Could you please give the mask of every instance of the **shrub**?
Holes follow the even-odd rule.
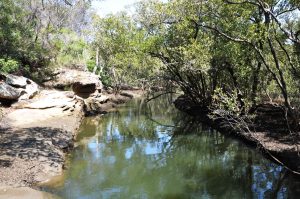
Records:
[[[18,61],[11,59],[6,59],[0,58],[0,72],[8,73],[12,73],[17,71],[18,70],[20,65]]]

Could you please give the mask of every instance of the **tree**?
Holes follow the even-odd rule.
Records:
[[[83,0],[32,0],[28,1],[20,0],[15,1],[9,0],[5,0],[0,2],[1,19],[0,30],[0,56],[2,67],[2,71],[9,72],[19,72],[27,75],[31,75],[41,71],[38,69],[47,67],[51,62],[55,65],[52,61],[66,59],[62,57],[66,48],[71,48],[77,52],[72,54],[73,58],[78,60],[78,52],[85,50],[77,48],[85,48],[84,29],[88,28],[87,23],[90,19],[89,16],[90,12],[89,9],[92,2]]]
[[[143,79],[151,79],[160,64],[143,51],[147,47],[147,42],[145,36],[145,31],[139,28],[137,24],[125,13],[120,13],[117,15],[111,15],[104,18],[101,18],[97,16],[94,17],[94,32],[95,32],[93,45],[94,53],[99,55],[99,64],[102,69],[98,72],[102,72],[101,76],[111,77],[107,83],[116,85],[127,84],[131,84],[136,85],[140,84]]]
[[[300,84],[297,76],[299,67],[294,50],[299,42],[297,33],[299,29],[299,16],[296,11],[300,9],[293,1],[268,1],[256,0],[236,1],[223,0],[201,1],[179,1],[175,0],[167,3],[162,3],[158,1],[143,2],[138,6],[139,22],[151,38],[160,42],[154,42],[149,51],[152,56],[160,58],[166,67],[167,76],[181,87],[187,96],[197,104],[210,107],[215,90],[221,91],[230,97],[235,93],[240,113],[244,112],[246,107],[254,106],[257,102],[257,92],[260,92],[260,96],[272,94],[273,99],[279,94],[283,97],[286,108],[292,113],[291,97],[299,91],[294,85]]]

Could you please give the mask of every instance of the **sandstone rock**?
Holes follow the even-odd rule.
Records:
[[[10,75],[6,75],[6,83],[14,87],[21,88],[25,88],[28,83],[28,79],[24,77],[20,76],[17,76],[9,74]]]
[[[15,88],[5,83],[1,82],[0,83],[0,100],[16,100],[25,92],[21,89]]]
[[[59,91],[51,90],[42,90],[38,95],[37,97],[31,100],[19,100],[18,102],[13,104],[12,107],[15,109],[44,109],[59,108],[72,107],[74,103],[74,96],[73,92],[63,91],[65,92]]]
[[[97,98],[95,99],[101,104],[106,103],[111,99],[109,97],[105,95],[102,95]]]
[[[130,93],[128,93],[123,91],[119,94],[126,97],[133,98],[134,96]]]
[[[84,98],[88,98],[91,94],[96,92],[96,84],[91,82],[81,81],[73,83],[72,88],[72,89],[76,95],[78,95],[80,97]]]
[[[0,97],[0,99],[6,100],[25,100],[33,98],[39,91],[39,87],[36,83],[29,79],[21,76],[17,76],[9,74],[7,75],[2,75],[3,82],[1,82]]]
[[[39,91],[39,87],[36,83],[31,80],[27,79],[27,84],[24,91],[25,93],[18,99],[20,100],[24,100],[33,98]]]
[[[85,114],[86,116],[104,113],[106,112],[103,108],[103,104],[107,103],[110,99],[108,96],[104,95],[99,95],[96,97],[90,97],[84,100],[85,107],[84,108]]]
[[[84,71],[75,70],[69,69],[63,69],[59,71],[58,70],[55,80],[50,81],[45,83],[46,88],[47,87],[51,87],[59,89],[71,88],[73,84],[77,82],[81,82],[86,85],[89,84],[94,84],[96,88],[94,88],[100,92],[102,91],[103,86],[100,80],[99,81],[99,76],[96,75],[90,72]]]

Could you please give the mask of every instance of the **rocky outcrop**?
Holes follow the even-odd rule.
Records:
[[[7,99],[15,102],[8,109],[1,121],[0,126],[0,195],[1,193],[1,186],[30,186],[38,182],[42,182],[62,173],[65,160],[65,153],[73,147],[76,132],[81,123],[83,116],[85,116],[105,113],[110,111],[119,104],[123,103],[134,97],[140,96],[142,92],[137,90],[133,91],[123,91],[118,95],[111,94],[102,92],[102,84],[98,76],[88,72],[73,70],[61,70],[54,81],[47,82],[46,86],[63,89],[72,88],[73,91],[62,91],[47,89],[38,92],[39,88],[38,85],[28,78],[11,75],[0,75],[0,99]]]
[[[10,75],[10,74],[6,76],[6,83],[14,87],[19,88],[25,88],[28,83],[30,83],[27,81],[30,81],[26,78],[21,76]]]
[[[143,93],[143,91],[139,90],[130,90],[132,91],[126,90],[128,91],[121,91],[120,94],[113,94],[105,92],[103,93],[97,93],[97,92],[93,94],[88,98],[83,100],[84,102],[84,111],[86,116],[88,116],[107,113],[112,110],[120,104],[124,103],[130,99],[140,97]]]
[[[62,69],[56,72],[56,77],[52,80],[45,83],[44,84],[46,87],[60,89],[64,90],[72,87],[72,85],[77,85],[75,89],[79,93],[81,92],[80,89],[86,89],[87,86],[90,89],[94,87],[95,87],[95,90],[101,91],[103,87],[103,86],[98,76],[94,74],[89,72],[76,70],[68,69]]]
[[[39,92],[39,87],[36,83],[29,79],[21,76],[9,75],[2,75],[2,77],[4,81],[0,82],[0,101],[14,101],[31,99],[33,97]]]
[[[74,82],[72,86],[72,89],[75,94],[80,97],[84,98],[88,98],[91,94],[95,93],[97,89],[96,88],[96,84],[94,83],[89,82],[85,81],[77,81],[79,82]]]
[[[20,89],[15,88],[3,82],[0,82],[0,100],[18,100],[18,99],[22,94],[22,90]]]
[[[103,94],[97,93],[99,94],[94,94],[94,95],[84,100],[84,105],[85,103],[84,109],[85,115],[88,116],[99,114],[102,114],[107,112],[106,108],[105,107],[107,106],[107,102],[111,100],[109,96]]]
[[[42,182],[54,176],[62,174],[65,157],[65,152],[73,147],[76,131],[79,127],[83,116],[83,102],[75,98],[73,92],[66,92],[50,90],[45,90],[40,93],[34,99],[18,102],[13,105],[10,112],[3,118],[0,124],[0,163],[5,163],[5,167],[0,167],[0,186],[27,186],[37,182]]]
[[[27,85],[26,85],[24,90],[24,94],[21,95],[19,99],[20,100],[25,100],[33,98],[34,96],[38,94],[39,91],[39,87],[36,83],[29,79],[27,79]]]

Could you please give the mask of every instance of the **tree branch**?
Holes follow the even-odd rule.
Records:
[[[67,0],[62,0],[64,1],[66,5],[72,6],[72,4]]]

